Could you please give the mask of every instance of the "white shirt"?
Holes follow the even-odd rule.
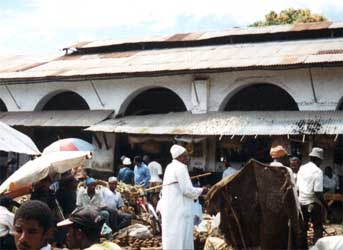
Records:
[[[161,183],[162,181],[162,179],[158,176],[161,175],[162,175],[162,167],[158,162],[154,161],[153,161],[149,163],[148,166],[150,173],[151,177],[149,181],[150,182],[156,182]]]
[[[315,192],[323,192],[323,173],[321,169],[312,162],[308,162],[307,164],[301,166],[298,172],[297,177],[297,185],[299,192],[299,200],[301,205],[308,205],[317,201],[317,199],[315,195]]]
[[[115,209],[119,209],[124,206],[123,200],[120,193],[118,192],[113,192],[108,188],[104,187],[103,189],[102,187],[102,197],[104,205],[105,205],[110,208]]]
[[[6,236],[13,228],[14,216],[14,214],[9,211],[6,207],[0,206],[0,237]]]
[[[51,250],[52,249],[50,244],[47,244],[47,245],[41,248],[40,250]]]
[[[228,176],[230,176],[236,173],[238,170],[235,169],[230,166],[223,172],[222,176],[222,180],[223,179]]]
[[[336,189],[339,189],[339,185],[338,176],[334,174],[333,173],[332,178],[330,178],[326,175],[323,176],[323,187],[329,191],[330,192],[334,193]]]
[[[101,190],[97,189],[95,189],[95,193],[93,197],[91,199],[89,196],[87,192],[87,188],[81,187],[80,187],[77,192],[77,197],[76,204],[77,206],[81,206],[92,205],[97,207],[101,207],[104,205],[103,202]]]

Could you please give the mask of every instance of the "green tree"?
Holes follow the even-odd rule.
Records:
[[[265,20],[261,21],[258,21],[248,26],[253,27],[265,26],[274,25],[286,24],[301,23],[316,22],[325,21],[328,19],[318,14],[312,14],[310,10],[308,9],[296,9],[291,8],[283,10],[279,13],[279,14],[274,11],[270,11],[266,16],[265,14]]]

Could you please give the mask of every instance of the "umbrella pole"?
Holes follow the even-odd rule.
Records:
[[[57,199],[55,198],[54,197],[55,204],[56,202],[57,212],[60,217],[61,218],[63,219],[61,220],[65,220],[65,218],[61,207],[60,206],[60,205]]]

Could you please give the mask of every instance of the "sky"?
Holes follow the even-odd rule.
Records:
[[[145,37],[191,32],[218,31],[224,30],[234,27],[244,27],[256,21],[264,19],[265,14],[272,10],[278,12],[283,9],[290,8],[308,8],[314,13],[323,15],[331,21],[343,21],[343,0],[337,0],[197,0],[0,0],[0,51],[1,55],[14,54],[47,54],[62,53],[62,49],[76,42],[83,41]]]

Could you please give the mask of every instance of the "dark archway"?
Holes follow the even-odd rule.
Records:
[[[7,112],[8,110],[4,102],[0,99],[0,112]]]
[[[75,127],[47,127],[35,128],[34,133],[34,139],[39,149],[42,150],[47,146],[53,142],[60,139],[74,137],[83,139],[91,143],[91,135],[83,131],[84,128],[78,126],[78,124],[75,124]],[[58,111],[85,110],[89,110],[89,107],[87,103],[81,96],[74,92],[70,91],[65,91],[57,94],[48,99],[45,104],[43,103],[41,110],[46,111]]]
[[[294,100],[286,91],[281,88],[271,84],[257,84],[244,88],[234,95],[227,103],[223,111],[274,111],[289,110],[287,111],[295,110],[299,110],[297,104]]]
[[[87,103],[81,96],[74,92],[68,91],[57,94],[51,98],[47,102],[43,107],[42,110],[89,110],[89,107]]]
[[[171,112],[181,112],[187,110],[185,105],[180,97],[172,91],[166,88],[153,88],[143,92],[135,97],[128,106],[124,114],[125,116],[134,115],[160,114],[163,114]]]

